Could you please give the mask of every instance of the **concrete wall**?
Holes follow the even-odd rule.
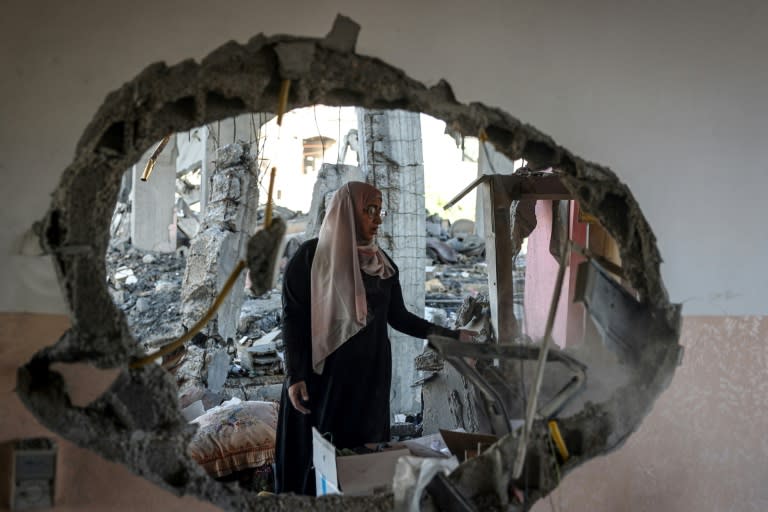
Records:
[[[461,101],[479,101],[498,106],[550,133],[557,141],[584,157],[609,165],[630,185],[656,232],[665,262],[663,270],[673,301],[685,301],[687,314],[765,314],[768,307],[768,276],[761,268],[768,254],[768,237],[759,237],[764,223],[754,210],[761,202],[768,166],[764,141],[768,132],[767,69],[763,55],[768,39],[761,22],[768,16],[768,5],[752,0],[726,6],[713,0],[627,5],[596,0],[578,3],[548,0],[534,4],[483,0],[468,6],[438,2],[393,2],[375,5],[348,0],[320,4],[298,0],[271,2],[232,1],[224,8],[199,0],[176,4],[141,0],[135,3],[80,1],[70,3],[7,1],[1,27],[6,43],[0,51],[0,66],[6,78],[0,85],[0,135],[4,184],[0,195],[6,227],[0,236],[0,252],[10,260],[0,271],[0,309],[62,311],[58,293],[49,289],[49,264],[17,256],[13,248],[19,237],[45,211],[49,193],[72,156],[76,141],[105,96],[153,62],[200,58],[230,38],[244,42],[256,32],[324,35],[338,10],[362,23],[358,51],[382,58],[430,85],[446,77]],[[733,249],[741,248],[736,266]],[[40,13],[50,20],[41,26]],[[168,31],[170,21],[179,30]]]
[[[765,378],[765,368],[768,364],[768,320],[764,317],[707,317],[689,316],[684,319],[681,342],[686,351],[684,365],[679,368],[669,389],[661,396],[640,428],[619,451],[594,460],[567,476],[552,498],[557,510],[601,512],[718,511],[760,512],[768,509],[768,465],[768,444],[765,440],[765,426],[768,422],[768,382]],[[552,510],[548,499],[534,506],[534,512],[547,512]]]
[[[54,512],[85,511],[99,512],[106,510],[124,511],[147,510],[162,510],[170,512],[212,511],[219,510],[211,505],[190,497],[177,497],[133,474],[122,465],[107,461],[94,453],[63,440],[43,427],[21,403],[15,393],[16,368],[27,360],[38,350],[54,342],[70,324],[68,318],[62,315],[19,314],[0,313],[0,412],[0,445],[11,442],[15,439],[35,437],[46,437],[54,439],[57,444],[57,459],[54,508],[48,509]],[[8,510],[7,493],[9,488],[10,468],[3,463],[0,468],[0,511]],[[76,388],[86,389],[104,383],[81,374],[69,383]]]
[[[32,223],[43,216],[62,170],[70,163],[78,137],[107,94],[157,60],[175,63],[186,58],[201,58],[229,38],[244,42],[257,32],[325,35],[337,11],[362,23],[358,51],[384,59],[430,85],[447,78],[460,101],[480,101],[500,107],[551,134],[559,143],[586,158],[610,165],[632,190],[655,231],[664,261],[662,268],[672,300],[682,302],[687,316],[684,326],[685,364],[637,435],[621,451],[587,465],[567,479],[560,495],[571,510],[765,510],[766,444],[758,426],[765,424],[766,318],[768,311],[768,241],[761,212],[768,183],[768,98],[766,61],[768,4],[753,0],[727,3],[711,0],[644,3],[549,0],[530,2],[481,0],[472,4],[400,1],[371,3],[348,0],[329,2],[232,0],[224,6],[198,0],[184,2],[48,1],[5,1],[0,26],[5,44],[0,46],[0,155],[2,219],[0,233],[0,311],[65,312],[48,258],[20,254],[19,242]],[[39,345],[54,341],[22,328],[3,340],[2,353],[5,379]],[[72,508],[98,508],[104,481],[94,477],[115,470],[109,463],[88,463],[73,488],[85,498],[70,501]],[[109,503],[116,509],[148,508],[146,500],[134,508],[121,487],[111,486]],[[144,500],[147,484],[129,484],[133,499]],[[158,491],[166,508],[174,508],[177,498]],[[16,434],[11,424],[2,422],[2,437]],[[9,354],[8,346],[26,346],[30,352]]]

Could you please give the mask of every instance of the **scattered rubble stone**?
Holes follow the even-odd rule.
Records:
[[[207,379],[207,386],[210,391],[217,393],[223,389],[230,367],[230,358],[226,351],[222,350],[216,351],[208,368]]]
[[[115,243],[110,246],[105,259],[110,293],[114,302],[124,313],[134,338],[143,343],[162,338],[173,338],[183,332],[179,312],[181,279],[186,261],[175,253],[155,253],[138,250],[124,243]],[[145,263],[145,256],[152,256],[152,263]],[[133,276],[135,282],[128,283],[128,276]],[[158,289],[157,283],[169,283],[161,285]]]

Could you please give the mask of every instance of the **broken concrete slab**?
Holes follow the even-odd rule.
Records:
[[[207,388],[214,393],[218,393],[223,389],[231,363],[230,358],[226,351],[220,349],[214,353],[212,360],[208,366],[207,377]]]
[[[339,14],[334,21],[332,29],[319,44],[325,47],[339,52],[350,53],[354,53],[358,36],[360,29],[360,25],[348,17]]]
[[[252,342],[251,346],[246,350],[255,355],[260,355],[272,353],[276,350],[276,341],[281,336],[282,332],[280,329],[275,329],[259,339]]]
[[[182,323],[190,327],[207,311],[229,274],[245,253],[249,235],[256,226],[256,206],[258,202],[258,185],[254,172],[255,167],[247,144],[231,144],[220,148],[217,153],[216,168],[211,177],[212,185],[206,213],[202,220],[199,234],[191,240],[181,293],[182,307]],[[224,339],[235,338],[240,311],[244,299],[243,288],[246,277],[240,276],[232,291],[225,299],[217,314],[215,321],[207,325],[206,332],[219,335]]]
[[[273,217],[269,225],[265,225],[258,229],[249,239],[247,245],[247,255],[249,291],[253,296],[260,296],[275,288],[280,267],[279,262],[285,248],[286,242],[285,234],[287,227],[285,220],[279,217]]]

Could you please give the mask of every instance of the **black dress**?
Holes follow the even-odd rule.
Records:
[[[371,442],[385,442],[390,440],[390,414],[391,350],[387,332],[387,324],[401,332],[422,339],[433,333],[457,337],[456,332],[435,325],[409,312],[404,305],[397,267],[394,276],[384,279],[363,274],[368,308],[367,325],[328,357],[321,375],[314,374],[311,367],[310,271],[317,244],[317,238],[304,243],[286,267],[283,288],[283,336],[286,360],[286,377],[282,392],[276,442],[276,491],[315,495],[315,483],[312,468],[312,446],[311,427],[315,427],[322,433],[330,433],[330,439],[337,448],[355,448]],[[290,384],[306,380],[310,399],[306,406],[312,413],[305,415],[297,412],[290,402],[287,391]]]

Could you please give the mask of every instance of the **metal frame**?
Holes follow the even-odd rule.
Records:
[[[485,399],[486,409],[494,434],[501,436],[509,433],[513,430],[511,424],[512,419],[506,407],[499,386],[504,391],[511,391],[502,374],[495,368],[486,369],[496,382],[492,383],[464,359],[469,358],[482,360],[509,359],[538,360],[540,353],[540,347],[505,344],[477,344],[461,342],[448,338],[434,335],[429,337],[429,342],[447,362],[454,366],[459,373],[472,382]],[[546,356],[546,362],[559,362],[574,372],[574,378],[554,397],[537,411],[542,417],[549,417],[557,413],[565,404],[579,393],[585,387],[587,366],[571,356],[556,348],[550,348]]]

